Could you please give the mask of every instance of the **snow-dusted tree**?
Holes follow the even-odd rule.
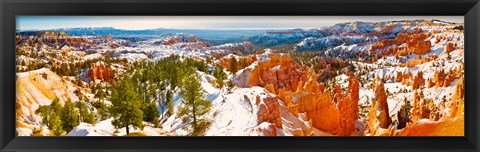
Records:
[[[126,78],[122,80],[117,84],[115,84],[112,90],[112,94],[110,100],[112,104],[110,108],[110,112],[113,118],[112,124],[117,128],[126,127],[126,131],[129,135],[129,126],[137,127],[143,129],[143,122],[142,124],[143,117],[143,113],[141,109],[142,105],[142,102],[135,92],[134,84],[131,79]]]
[[[195,73],[192,74],[185,77],[183,85],[181,87],[180,95],[182,96],[182,100],[183,106],[179,110],[179,115],[184,121],[191,120],[191,125],[186,128],[190,133],[192,135],[200,135],[208,126],[208,121],[202,117],[204,115],[210,110],[211,104],[209,101],[203,100],[204,94],[202,86]]]

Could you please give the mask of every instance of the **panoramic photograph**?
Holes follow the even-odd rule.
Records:
[[[417,136],[464,136],[464,16],[16,16],[16,136]]]

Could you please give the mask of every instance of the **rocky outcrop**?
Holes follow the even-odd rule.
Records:
[[[399,64],[400,67],[414,67],[414,66],[429,62],[434,60],[438,58],[438,55],[430,55],[432,54],[428,55],[428,57],[424,58],[423,59],[421,55],[420,54],[419,58],[415,58],[410,60],[403,64]]]
[[[278,99],[275,97],[268,97],[261,99],[260,96],[257,96],[256,99],[256,103],[259,108],[257,114],[257,120],[260,125],[263,122],[268,122],[274,124],[276,127],[281,128],[282,128],[282,120],[280,116],[279,106]]]
[[[403,76],[402,72],[398,71],[397,70],[397,74],[395,78],[395,82],[402,82],[403,78]]]
[[[78,95],[74,93],[82,89],[71,82],[66,80],[59,76],[55,73],[46,68],[42,68],[37,70],[33,70],[28,72],[16,73],[16,126],[18,130],[19,128],[31,130],[35,128],[39,128],[42,120],[41,116],[34,112],[41,106],[46,105],[50,105],[53,100],[57,98],[61,105],[68,101],[79,101]],[[20,136],[29,136],[30,132],[27,134],[20,134]]]
[[[387,100],[387,96],[384,87],[384,83],[380,80],[378,76],[377,76],[374,82],[374,97],[372,98],[372,102],[369,113],[368,114],[368,120],[367,124],[368,126],[365,133],[369,133],[372,135],[376,135],[380,128],[386,129],[389,128],[390,124],[392,123],[392,119],[390,118]]]
[[[397,118],[398,122],[397,129],[401,129],[406,127],[407,123],[411,121],[409,116],[408,113],[408,108],[407,110],[406,106],[402,106],[400,110],[397,113]]]
[[[454,46],[453,43],[448,43],[445,49],[446,52],[449,53],[453,51],[454,50]]]
[[[413,77],[411,72],[408,72],[404,74],[400,73],[402,72],[397,72],[397,74],[396,81],[398,82],[400,81],[403,85],[412,86],[412,88],[418,88],[425,85],[426,81],[423,77],[423,73],[422,71],[418,71],[416,75],[414,76]]]
[[[248,79],[236,79],[249,82],[247,87],[258,86],[266,88],[270,92],[276,94],[278,98],[284,102],[286,109],[294,115],[299,117],[303,112],[305,115],[305,120],[312,120],[312,126],[322,131],[344,136],[351,135],[355,132],[355,121],[358,117],[359,81],[351,72],[349,75],[349,85],[344,94],[339,86],[335,86],[333,90],[325,89],[325,87],[317,81],[319,75],[311,68],[298,65],[289,55],[277,54],[269,54],[269,60],[260,63],[249,72]],[[268,100],[265,105],[261,107],[258,117],[260,121],[275,122],[271,118],[276,116],[265,115],[265,111],[271,111],[272,108],[268,108]],[[245,84],[242,82],[236,82],[236,84]],[[273,103],[271,107],[275,107]]]
[[[456,119],[447,119],[443,121],[419,121],[411,123],[401,130],[396,131],[394,134],[396,136],[464,136],[464,117],[463,115],[459,115]]]
[[[422,71],[418,71],[416,76],[415,76],[413,81],[412,88],[419,88],[420,86],[424,86],[425,84],[425,79],[423,77],[423,73]]]
[[[254,63],[256,60],[257,62],[257,56],[255,55],[250,55],[246,56],[238,57],[237,62],[237,70],[239,70],[247,67]],[[232,59],[232,57],[224,57],[219,60],[219,65],[223,67],[228,71],[231,71],[231,66],[230,66]]]
[[[167,39],[162,42],[163,45],[171,45],[181,42],[197,42],[201,41],[196,37],[194,36],[190,36],[186,35],[188,36],[181,36],[171,37]]]
[[[383,55],[387,55],[391,53],[392,53],[396,56],[405,56],[409,54],[412,54],[423,55],[429,52],[431,47],[432,46],[430,41],[426,40],[430,35],[430,33],[424,33],[421,29],[417,29],[410,32],[403,31],[397,34],[397,37],[394,39],[384,39],[373,45],[371,49],[370,48],[370,53],[374,53],[373,52],[380,49],[380,53]],[[399,47],[397,47],[403,44],[407,44],[405,46]]]
[[[306,77],[307,67],[300,67],[289,55],[275,54],[270,54],[269,56],[270,60],[260,63],[250,72],[248,83],[249,86],[257,86],[264,87],[268,84],[272,84],[274,88],[277,92],[280,88],[286,88],[287,90],[296,91],[298,83],[300,82],[302,77],[305,79]],[[306,80],[302,81],[305,82]]]
[[[277,136],[277,129],[275,124],[270,123],[266,122],[262,122],[256,127],[251,130],[250,133],[251,136]]]
[[[446,75],[443,69],[439,71],[435,71],[433,80],[437,87],[439,87],[443,86]]]
[[[106,67],[102,64],[96,65],[98,64],[92,64],[91,67],[91,69],[86,72],[85,77],[90,81],[100,80],[104,81],[109,82],[113,79],[112,70],[111,68]]]
[[[455,71],[449,70],[451,71],[446,72],[442,69],[439,71],[435,71],[433,80],[435,84],[435,86],[440,87],[446,87],[450,86],[451,83],[455,80],[456,76]]]

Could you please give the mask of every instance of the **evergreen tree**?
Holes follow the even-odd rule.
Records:
[[[49,106],[41,106],[34,112],[38,114],[39,112],[42,117],[42,123],[48,127],[52,134],[58,136],[63,134],[64,132],[62,125],[61,114],[62,110],[62,106],[60,103],[58,98],[55,98]]]
[[[96,90],[97,91],[95,95],[95,97],[101,99],[99,100],[103,101],[106,95],[105,91],[104,90],[104,86],[103,88],[102,84],[98,84],[100,85],[97,85]]]
[[[40,115],[42,118],[42,123],[47,126],[48,126],[48,119],[50,107],[47,105],[42,105],[44,106],[40,106],[35,112],[36,114],[40,114]]]
[[[241,58],[240,60],[240,64],[241,68],[247,67],[248,63],[247,58]]]
[[[182,97],[184,106],[179,108],[179,116],[183,119],[181,120],[187,121],[188,119],[192,120],[191,124],[189,128],[187,128],[191,133],[191,135],[198,135],[198,133],[203,131],[206,129],[205,124],[208,124],[207,120],[200,118],[210,110],[211,104],[209,101],[203,100],[204,95],[202,87],[198,79],[196,74],[192,74],[187,77],[185,77],[183,85],[181,88],[180,94]]]
[[[75,110],[75,106],[73,102],[69,101],[67,101],[62,109],[61,115],[62,125],[63,130],[67,131],[68,132],[71,130],[75,127],[79,125],[79,115],[77,111]]]
[[[102,101],[97,101],[99,102],[94,102],[93,105],[97,110],[97,112],[100,116],[100,120],[105,120],[109,117],[108,108],[104,102]]]
[[[142,105],[142,102],[135,92],[134,84],[131,79],[126,78],[116,85],[115,84],[113,90],[112,88],[112,93],[110,101],[112,102],[112,106],[110,108],[110,112],[113,117],[112,126],[113,124],[116,128],[125,127],[128,135],[129,133],[129,126],[138,127],[143,129],[143,122],[142,124],[143,117],[143,113],[141,109]]]
[[[217,87],[218,87],[222,88],[224,85],[224,80],[228,79],[227,78],[227,74],[223,71],[223,67],[218,65],[216,66],[215,66],[214,70],[213,75],[216,79],[216,81]]]
[[[95,124],[95,119],[93,111],[90,112],[88,106],[84,103],[86,102],[77,102],[75,106],[76,107],[79,109],[79,117],[80,122],[84,122],[92,124]]]
[[[206,63],[202,60],[200,61],[195,61],[195,63],[194,63],[197,70],[200,71],[205,72],[203,73],[208,73],[208,68]]]
[[[170,115],[174,114],[173,113],[173,103],[174,105],[173,100],[173,94],[169,89],[166,94],[167,109],[167,113]]]
[[[235,75],[237,71],[237,62],[236,58],[232,56],[231,59],[230,66],[230,70],[233,75]]]
[[[144,119],[142,120],[154,123],[155,119],[156,120],[158,121],[160,113],[159,115],[159,112],[157,106],[155,102],[151,102],[146,105],[143,106],[145,107],[143,111],[144,113]],[[159,124],[154,124],[157,125]]]
[[[62,129],[62,124],[60,115],[60,111],[56,111],[52,110],[49,113],[48,126],[49,130],[53,133],[53,135],[59,136],[63,134],[64,132],[63,127]]]

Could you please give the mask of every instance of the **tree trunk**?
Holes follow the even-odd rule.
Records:
[[[126,126],[126,132],[128,136],[129,133],[129,123],[127,121]]]
[[[194,102],[193,100],[194,105],[193,103],[192,105],[193,105],[192,111],[193,109],[192,113],[193,111],[193,124],[194,132],[198,131],[197,130],[196,115],[196,107]]]

